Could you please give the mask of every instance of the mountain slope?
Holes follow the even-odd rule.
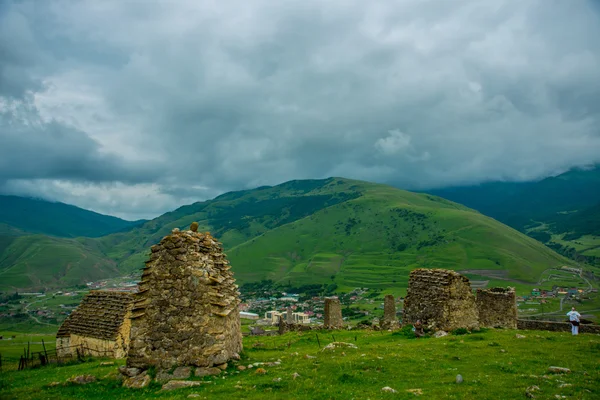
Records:
[[[174,228],[187,229],[192,221],[198,221],[202,230],[210,231],[222,241],[240,283],[270,278],[280,282],[307,283],[332,282],[343,288],[362,286],[405,288],[409,270],[418,267],[440,267],[461,270],[470,270],[474,277],[507,284],[535,283],[544,269],[570,263],[535,240],[471,209],[435,196],[408,192],[387,186],[338,178],[322,180],[292,181],[277,186],[227,193],[214,199],[185,206],[124,232],[113,234],[98,239],[70,240],[71,266],[79,259],[78,270],[89,273],[95,265],[98,274],[112,274],[115,263],[121,274],[139,270],[148,256],[149,248]],[[19,265],[21,269],[31,274],[33,264],[40,267],[39,258],[43,253],[31,251]],[[57,259],[52,284],[59,284],[66,269]],[[6,257],[0,257],[0,276],[7,266]],[[67,246],[68,238],[50,245]],[[87,255],[87,259],[74,257],[78,251]]]
[[[62,203],[22,197],[0,195],[0,224],[7,225],[22,231],[61,237],[100,237],[138,225],[145,221],[126,221],[118,218],[97,213]]]
[[[563,253],[580,261],[600,264],[600,221],[600,166],[586,170],[575,169],[555,177],[547,178],[537,182],[518,183],[506,182],[492,182],[474,186],[447,188],[427,192],[464,204],[519,230]]]

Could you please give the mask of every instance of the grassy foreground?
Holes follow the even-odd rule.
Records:
[[[233,364],[218,378],[204,378],[208,383],[199,387],[162,392],[159,384],[154,383],[142,390],[121,388],[116,369],[125,360],[118,360],[114,366],[100,366],[100,360],[62,367],[49,367],[22,372],[12,371],[0,373],[0,399],[119,399],[150,398],[185,399],[192,394],[201,399],[405,399],[417,397],[436,399],[502,399],[525,398],[527,387],[540,387],[534,392],[535,398],[550,399],[557,395],[572,399],[600,399],[600,335],[581,335],[575,338],[569,334],[533,331],[490,330],[484,332],[439,338],[413,339],[400,333],[355,331],[318,332],[321,348],[334,340],[356,344],[357,349],[320,350],[316,333],[291,333],[278,337],[245,338],[242,365],[282,361],[279,365],[261,365],[267,372],[261,375],[256,367],[239,372]],[[96,382],[80,386],[63,383],[71,376],[91,374],[99,378]],[[570,374],[552,374],[547,369],[551,366],[571,368]],[[465,381],[457,385],[455,381],[457,374],[461,374]],[[381,391],[386,386],[393,388],[396,393]],[[63,382],[58,386],[49,386],[53,382]],[[525,338],[516,338],[516,333],[523,334]],[[294,372],[300,375],[294,379]]]

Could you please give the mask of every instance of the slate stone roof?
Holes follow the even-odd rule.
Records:
[[[78,307],[68,316],[59,329],[57,333],[57,337],[67,337],[72,334],[106,340],[115,340],[126,315],[131,309],[133,302],[133,296],[129,293],[97,290],[99,291],[92,291],[86,295]]]

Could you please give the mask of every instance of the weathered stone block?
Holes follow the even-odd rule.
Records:
[[[152,256],[146,264],[133,312],[131,341],[126,366],[144,369],[154,366],[159,370],[169,370],[175,367],[209,367],[225,363],[242,351],[240,323],[237,307],[240,301],[237,287],[221,245],[207,233],[175,230],[152,249]]]
[[[338,329],[343,327],[343,321],[341,309],[341,304],[338,298],[326,298],[324,308],[324,327],[328,329]]]
[[[476,302],[478,310],[480,326],[485,327],[517,329],[517,309],[515,289],[510,287],[508,288],[477,289],[477,293]]]
[[[453,271],[441,269],[415,269],[410,273],[408,291],[404,303],[404,313],[403,324],[414,324],[418,319],[425,326],[431,329],[438,330],[451,331],[459,328],[474,329],[479,328],[478,314],[474,296],[471,289],[469,279]]]

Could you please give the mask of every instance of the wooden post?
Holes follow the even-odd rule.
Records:
[[[42,338],[42,343],[45,356],[46,360],[46,363],[48,363],[49,359],[48,361],[48,356],[44,341]]]

